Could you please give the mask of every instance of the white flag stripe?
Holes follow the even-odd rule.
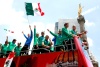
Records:
[[[38,3],[32,3],[33,10],[34,12],[34,16],[40,16],[42,14],[37,10],[36,12],[36,7],[38,10]]]
[[[4,64],[4,67],[10,67],[14,57],[15,53],[13,52],[9,53],[9,54]]]
[[[13,58],[9,59],[7,58],[5,63],[4,66],[5,67],[10,67],[12,62]]]
[[[38,8],[38,3],[32,3],[33,10],[36,10],[34,9]]]

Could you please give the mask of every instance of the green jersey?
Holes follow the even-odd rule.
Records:
[[[51,34],[56,37],[56,44],[54,44],[58,46],[62,44],[62,35],[56,34],[55,34],[50,31]]]
[[[36,35],[36,28],[34,28],[34,45],[37,45],[38,43],[38,37]]]
[[[38,46],[42,46],[42,42],[44,42],[45,37],[44,36],[40,36],[38,39]]]
[[[49,46],[50,46],[50,41],[46,40],[44,40],[44,45]]]
[[[11,51],[14,50],[14,49],[16,46],[17,45],[12,42],[9,42],[9,45],[7,51]]]
[[[75,35],[77,35],[77,31],[71,30],[71,33]]]
[[[16,46],[14,50],[16,56],[20,56],[20,52],[22,48],[17,46]]]
[[[44,41],[44,45],[49,46],[51,51],[54,51],[54,46],[52,45],[50,46],[50,45],[50,41],[49,41],[45,39]]]
[[[63,41],[66,40],[72,39],[72,35],[69,29],[65,28],[62,28],[62,39]]]
[[[5,44],[2,46],[1,53],[6,54],[7,53],[7,49],[9,45],[10,44],[5,45]]]

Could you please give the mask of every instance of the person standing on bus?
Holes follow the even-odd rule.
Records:
[[[38,47],[41,48],[42,48],[42,42],[44,41],[45,37],[44,36],[45,34],[42,30],[41,35],[38,39]]]
[[[50,50],[53,51],[52,49],[54,49],[50,47],[52,47],[52,43],[51,40],[48,35],[46,35],[44,41],[42,43],[42,47]]]
[[[63,31],[59,30],[58,33],[59,34],[56,34],[52,32],[48,29],[47,29],[50,33],[52,35],[56,38],[56,42],[55,47],[56,45],[56,51],[60,51],[60,49],[64,49],[64,47],[62,45],[61,47],[62,43],[62,36],[61,32]]]
[[[20,52],[22,48],[21,45],[21,43],[18,43],[14,50],[15,54],[15,56],[20,56]]]
[[[9,42],[9,45],[7,49],[7,57],[11,51],[12,52],[13,52],[16,46],[16,41],[18,40],[14,39],[13,38],[12,42]]]
[[[64,26],[64,28],[62,28],[62,37],[63,41],[66,40],[72,39],[73,35],[74,36],[70,31],[68,28],[69,27],[69,23],[65,23]]]
[[[8,35],[6,38],[5,44],[3,46],[2,44],[1,51],[1,57],[6,56],[7,58],[7,49],[9,45],[8,39]]]
[[[28,34],[28,36],[25,35],[23,31],[22,32],[24,36],[26,39],[26,41],[21,51],[21,54],[25,54],[24,53],[28,55],[28,51],[30,47],[31,42],[33,37],[33,32],[30,25],[29,26],[30,30],[30,34]]]
[[[33,48],[36,49],[38,48],[38,41],[39,35],[40,34],[36,33],[36,26],[34,26],[34,41]]]

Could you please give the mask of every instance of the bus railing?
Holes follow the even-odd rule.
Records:
[[[31,50],[27,50],[21,51],[19,52],[25,52],[29,53],[29,51],[31,51],[31,54],[36,54],[37,51],[38,53],[39,54],[43,53],[47,52],[45,53],[49,53],[52,52],[48,49],[44,48],[40,48],[34,49],[34,48]],[[58,46],[54,46],[54,52],[56,52],[56,48],[59,47],[63,47],[64,49],[62,50],[67,51],[70,49],[68,49],[69,48],[65,49],[66,46],[64,45],[60,45]],[[70,44],[71,46],[73,48],[73,46],[71,44],[75,44],[71,41],[72,42],[68,44],[66,45],[69,45]],[[0,55],[5,55],[2,53],[0,53]],[[44,52],[40,52],[42,51],[44,51]],[[70,50],[75,50],[73,49]],[[10,53],[5,53],[8,54]],[[38,52],[38,51],[39,51],[39,52]]]

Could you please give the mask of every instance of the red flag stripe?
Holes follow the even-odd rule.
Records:
[[[38,9],[41,14],[42,17],[44,15],[44,11],[43,13],[40,6],[40,3],[38,3]]]
[[[8,57],[8,59],[10,59],[14,57],[15,53],[16,52],[11,52]]]

